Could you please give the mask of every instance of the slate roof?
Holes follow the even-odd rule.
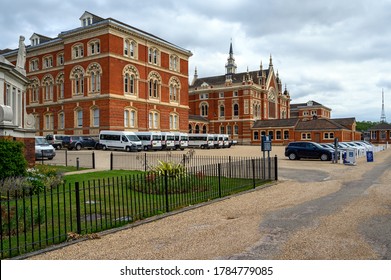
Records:
[[[384,122],[382,122],[380,123],[369,129],[368,129],[369,131],[380,130],[391,130],[391,124]]]
[[[299,121],[295,129],[296,130],[302,131],[321,130],[342,130],[349,129],[350,131],[350,127],[346,126],[351,122],[348,122],[352,120],[354,121],[356,119],[352,118],[342,119],[324,119],[320,118],[322,119],[314,119],[306,121]]]
[[[202,84],[206,83],[209,85],[218,85],[225,84],[226,79],[226,75],[224,73],[224,75],[208,77],[200,78],[198,78],[195,82],[190,88],[194,88],[201,87]],[[232,74],[232,83],[241,83],[243,80],[243,76],[245,76],[249,74],[255,84],[259,84],[259,80],[260,70],[255,71],[244,72]],[[267,69],[261,70],[264,74],[266,78],[267,78],[269,74],[269,70]]]
[[[198,115],[190,115],[189,113],[189,121],[193,121],[202,122],[209,123],[209,120],[206,118],[202,116]]]
[[[290,118],[292,119],[285,119],[265,120],[257,120],[254,124],[252,128],[254,129],[259,128],[268,128],[287,127],[295,127],[296,125],[299,121],[299,119],[294,119]]]

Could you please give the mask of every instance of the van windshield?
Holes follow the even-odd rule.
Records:
[[[162,136],[160,135],[153,135],[152,139],[155,140],[162,140]]]
[[[140,141],[140,139],[135,135],[126,135],[129,141],[135,142],[136,141]]]

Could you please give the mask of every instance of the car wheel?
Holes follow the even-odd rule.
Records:
[[[56,148],[58,150],[62,149],[62,146],[61,145],[57,145]]]
[[[292,160],[296,160],[297,159],[297,155],[294,153],[290,153],[289,155],[289,159]]]
[[[130,152],[131,150],[130,146],[126,146],[126,150],[125,148],[126,152]]]
[[[144,146],[144,151],[148,151],[148,149],[149,151],[148,146]]]
[[[75,150],[81,150],[81,145],[79,144],[77,144],[75,148],[77,149]]]
[[[103,151],[104,149],[106,152],[107,148],[106,145],[102,145],[101,147]]]
[[[54,158],[52,157],[48,157],[48,160],[52,160]]]
[[[329,156],[326,154],[322,154],[320,157],[320,158],[322,161],[326,161],[329,160]]]

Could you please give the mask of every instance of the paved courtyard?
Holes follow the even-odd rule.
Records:
[[[283,156],[284,147],[273,147],[271,156],[277,155],[279,159],[279,181],[267,188],[244,193],[225,199],[163,217],[102,234],[100,239],[87,240],[33,256],[30,259],[386,259],[391,260],[391,187],[389,183],[391,179],[391,149],[374,154],[374,162],[366,162],[366,158],[358,158],[356,167],[313,160],[290,161]],[[259,147],[236,146],[230,149],[214,150],[196,150],[197,155],[219,154],[217,155],[263,156]],[[104,151],[96,151],[97,158],[105,157]],[[108,168],[102,164],[99,168]],[[103,159],[96,162],[104,163]]]

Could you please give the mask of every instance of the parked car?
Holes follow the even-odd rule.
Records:
[[[66,148],[70,150],[74,149],[79,150],[83,148],[94,149],[94,148],[98,148],[99,145],[97,141],[91,137],[87,136],[64,136],[62,144],[64,148]]]
[[[48,158],[46,159],[52,160],[56,154],[55,149],[52,145],[49,144],[45,137],[37,136],[35,138],[35,158],[36,160],[41,159]]]
[[[61,149],[62,147],[62,142],[65,136],[66,135],[54,134],[48,134],[47,136],[46,134],[46,139],[50,145],[51,144],[55,149]]]
[[[287,145],[285,149],[285,156],[286,156],[291,160],[299,160],[300,158],[319,159],[323,161],[331,160],[332,158],[332,151],[323,147],[317,143],[313,142],[302,142],[298,141],[300,142],[292,142]]]

